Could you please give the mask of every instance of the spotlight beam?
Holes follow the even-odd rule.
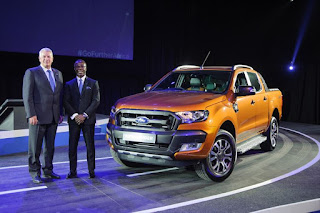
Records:
[[[302,25],[299,32],[297,41],[294,52],[291,62],[291,66],[292,65],[294,64],[298,53],[304,36],[309,20],[312,12],[312,9],[314,5],[314,0],[309,0],[308,3],[306,10],[306,11]]]

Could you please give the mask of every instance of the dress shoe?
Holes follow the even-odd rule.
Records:
[[[95,178],[95,173],[93,172],[89,172],[89,178],[91,179]]]
[[[60,179],[61,178],[57,173],[56,175],[53,171],[51,174],[44,174],[43,176],[46,178],[56,179]]]
[[[76,178],[78,178],[77,173],[69,172],[67,176],[67,179]]]
[[[43,182],[40,176],[36,176],[32,178],[33,183],[39,184]]]

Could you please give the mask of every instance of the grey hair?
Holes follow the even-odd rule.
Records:
[[[50,48],[44,47],[46,48],[42,48],[39,52],[39,58],[43,52],[51,52],[53,56],[53,52]]]

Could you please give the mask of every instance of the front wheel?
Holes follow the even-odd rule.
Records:
[[[218,182],[222,181],[229,177],[233,170],[237,155],[235,144],[235,140],[233,136],[228,132],[224,130],[219,130],[208,157],[195,166],[195,170],[198,176],[206,180],[212,180]]]
[[[267,136],[267,140],[260,145],[261,149],[265,151],[271,151],[275,148],[277,144],[277,140],[279,132],[279,127],[277,119],[274,117],[272,117],[270,123],[269,127],[266,133],[264,134]]]

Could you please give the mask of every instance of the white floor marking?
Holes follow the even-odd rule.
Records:
[[[172,167],[174,168],[170,168],[158,170],[151,171],[139,173],[137,173],[126,175],[128,177],[133,177],[147,175],[157,173],[165,172],[174,170],[178,170],[180,168],[176,167]]]
[[[95,159],[96,161],[99,160],[112,159],[112,157],[103,157],[101,158],[97,158]],[[69,163],[69,161],[62,161],[64,162],[59,162],[53,163],[54,165],[61,164]],[[81,160],[77,160],[77,162],[86,162],[87,160],[88,159],[85,159]]]
[[[18,166],[12,166],[4,167],[0,167],[0,170],[8,169],[19,168],[28,167],[28,165],[20,165]],[[61,164],[65,164],[70,162],[68,161],[65,161],[61,162],[55,162],[53,163],[54,165]],[[110,159],[113,157],[104,157],[100,158],[96,158],[95,160],[101,160]],[[81,160],[76,161],[78,162],[86,162],[87,160],[88,159],[85,159]]]
[[[22,189],[12,190],[0,192],[0,195],[10,194],[14,193],[23,192],[36,190],[45,189],[48,187],[46,186],[41,186],[39,187],[24,188]]]
[[[145,210],[134,212],[135,213],[147,213],[163,211],[176,208],[183,207],[190,205],[197,204],[203,202],[209,201],[233,195],[243,192],[261,187],[281,180],[296,174],[310,167],[314,164],[320,160],[320,142],[317,140],[303,133],[293,130],[287,128],[279,127],[282,129],[296,133],[301,135],[311,140],[317,144],[318,148],[318,153],[316,157],[311,161],[305,165],[291,172],[272,179],[253,185],[242,188],[228,192],[216,195],[206,197],[188,201],[174,204]]]
[[[4,167],[0,167],[0,170],[8,169],[19,168],[28,167],[28,165],[20,165],[18,166],[12,166]]]
[[[320,208],[320,198],[316,199],[293,203],[285,205],[278,206],[261,210],[253,212],[251,213],[279,213],[288,212],[292,213],[311,212],[315,212],[319,210]]]

